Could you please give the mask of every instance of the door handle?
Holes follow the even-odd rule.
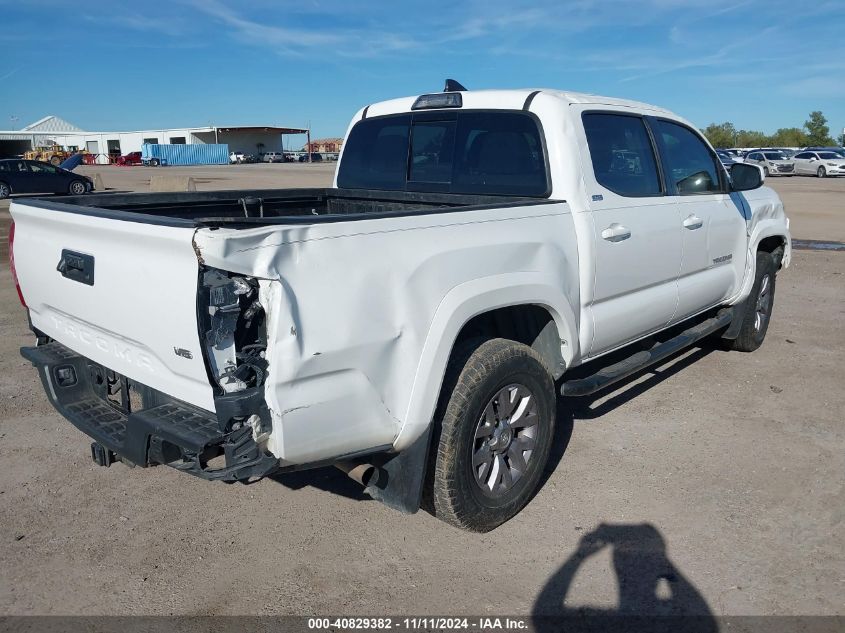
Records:
[[[703,225],[703,220],[694,214],[690,214],[683,222],[683,226],[690,230],[695,230],[701,228]]]
[[[612,242],[617,242],[622,241],[631,237],[631,231],[626,227],[617,223],[613,223],[601,232],[601,237],[605,240]]]

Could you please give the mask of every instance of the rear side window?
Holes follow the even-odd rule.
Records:
[[[656,132],[662,140],[664,165],[670,185],[674,185],[678,195],[691,195],[722,192],[722,186],[716,161],[704,141],[688,128],[663,120],[655,120]]]
[[[345,144],[343,156],[339,168],[338,183],[341,188],[379,189],[384,190],[405,190],[406,181],[411,115],[362,120],[353,127]]]
[[[662,194],[653,148],[643,120],[638,117],[605,113],[584,113],[583,118],[584,126],[595,176],[598,183],[617,194],[630,197],[656,195]]]
[[[6,172],[10,171],[8,163],[0,161],[0,172]]]
[[[368,188],[385,190],[436,191],[466,194],[495,194],[546,197],[549,191],[545,157],[541,134],[535,119],[526,113],[511,111],[481,112],[430,112],[365,119],[354,126],[346,142],[338,174],[338,185],[343,188]]]

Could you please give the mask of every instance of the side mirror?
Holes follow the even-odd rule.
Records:
[[[730,170],[731,186],[733,191],[746,191],[758,188],[763,185],[764,174],[761,168],[754,164],[742,163],[731,164]]]
[[[814,161],[818,160],[818,158],[814,156],[809,159],[810,162],[814,162]]]

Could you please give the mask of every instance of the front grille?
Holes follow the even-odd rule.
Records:
[[[779,171],[787,172],[789,171],[793,171],[794,167],[794,165],[779,165],[778,168]]]

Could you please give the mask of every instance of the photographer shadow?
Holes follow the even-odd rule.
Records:
[[[718,625],[705,599],[695,587],[675,566],[668,557],[664,538],[652,524],[601,524],[598,528],[582,537],[577,549],[546,583],[535,600],[532,610],[533,625],[537,632],[567,630],[624,631],[690,631],[706,633],[718,631]],[[577,572],[589,558],[605,549],[610,547],[618,591],[618,604],[616,608],[578,607],[567,605],[567,599]]]

